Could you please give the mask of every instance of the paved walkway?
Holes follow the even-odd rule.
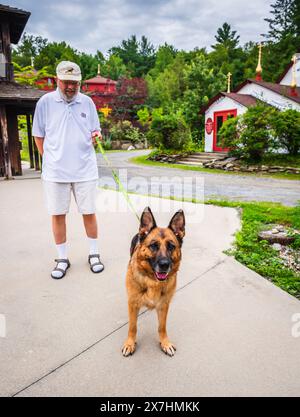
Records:
[[[137,221],[133,214],[114,212],[115,203],[123,206],[121,194],[111,191],[99,191],[98,216],[101,233],[101,254],[106,267],[101,275],[92,275],[87,264],[87,245],[81,218],[72,202],[68,220],[69,255],[72,265],[66,277],[60,281],[52,280],[49,275],[56,255],[51,235],[50,222],[43,205],[42,185],[39,179],[0,182],[0,289],[0,312],[6,319],[6,337],[0,337],[0,396],[167,396],[300,395],[300,339],[292,336],[293,315],[300,312],[300,302],[225,254],[223,250],[229,248],[235,232],[239,227],[238,213],[233,209],[183,203],[188,218],[186,236],[183,247],[183,259],[178,278],[178,289],[170,309],[168,324],[170,338],[177,345],[177,353],[172,359],[161,352],[158,345],[156,313],[146,311],[139,317],[138,338],[138,349],[132,357],[122,358],[121,347],[127,333],[127,303],[125,287],[125,277],[131,238],[137,231]],[[172,207],[162,206],[156,216],[159,225],[166,225],[174,211],[183,204],[174,201]],[[162,200],[133,196],[133,200],[139,211],[149,203],[155,212]]]

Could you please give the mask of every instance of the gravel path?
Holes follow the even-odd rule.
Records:
[[[159,194],[163,196],[173,195],[177,197],[191,198],[206,199],[224,199],[240,201],[260,201],[279,202],[285,205],[291,206],[296,205],[300,198],[300,181],[270,178],[258,177],[247,175],[218,174],[177,169],[133,164],[128,161],[132,157],[146,154],[150,151],[128,151],[126,152],[116,152],[107,154],[109,160],[120,176],[126,188],[130,190],[143,194]],[[102,184],[107,184],[111,187],[116,187],[111,172],[101,154],[97,154],[100,180]],[[173,183],[173,187],[170,192],[170,187]]]

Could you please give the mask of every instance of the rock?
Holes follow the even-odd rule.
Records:
[[[258,234],[258,239],[261,240],[265,240],[272,244],[275,243],[279,243],[283,245],[288,245],[294,242],[295,238],[296,237],[290,236],[289,236],[284,232],[279,232],[275,234],[271,233],[273,232],[269,230],[267,231],[263,231],[259,233]]]
[[[227,169],[235,166],[234,165],[234,164],[231,163],[227,163],[225,167]]]
[[[141,142],[137,142],[139,143],[135,143],[135,148],[138,149],[144,149],[144,144]]]
[[[124,143],[121,145],[121,149],[124,150],[128,150],[128,149],[131,145],[131,143]]]
[[[115,141],[111,141],[111,146],[112,150],[116,150],[121,149],[121,141],[117,140],[113,140]]]
[[[272,234],[276,234],[279,233],[279,230],[276,228],[272,229],[271,232]]]
[[[276,251],[280,251],[282,249],[282,245],[278,243],[274,243],[273,245],[272,243],[272,248],[276,250]]]
[[[235,161],[239,159],[236,157],[228,157],[230,158],[226,158],[226,162],[230,163]]]
[[[136,149],[133,145],[130,145],[127,149],[127,151],[130,151]]]

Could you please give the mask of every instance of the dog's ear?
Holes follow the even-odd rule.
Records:
[[[146,207],[143,212],[141,217],[139,230],[139,234],[140,240],[143,240],[152,229],[156,227],[156,222],[153,215],[151,210],[150,207]]]
[[[180,243],[182,243],[183,238],[185,235],[185,218],[183,210],[180,209],[180,210],[175,213],[170,222],[168,227],[173,231]]]

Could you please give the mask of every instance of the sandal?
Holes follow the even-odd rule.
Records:
[[[53,279],[62,279],[66,274],[67,269],[71,266],[70,261],[67,259],[55,259],[55,263],[56,261],[57,263],[56,267],[53,270],[51,274],[51,276]],[[61,268],[57,268],[59,267],[57,265],[60,263],[65,263],[67,264],[67,268],[65,270]],[[59,277],[53,276],[52,274],[55,270],[56,271],[62,272],[63,275]]]
[[[94,273],[99,273],[103,271],[104,270],[104,266],[100,260],[100,255],[98,254],[91,254],[93,255],[89,255],[88,260],[90,267],[91,271]],[[99,265],[102,266],[102,269],[98,271],[96,271],[92,268]],[[98,262],[92,263],[90,262],[91,258],[98,258]]]

